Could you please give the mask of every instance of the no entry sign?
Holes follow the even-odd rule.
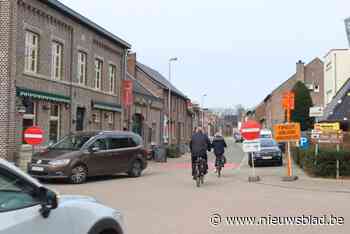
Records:
[[[41,128],[34,126],[25,130],[24,135],[24,140],[27,144],[32,145],[39,145],[43,143],[44,141],[44,136],[43,138],[44,132]]]
[[[254,140],[260,138],[261,125],[257,122],[252,120],[249,120],[242,124],[241,129],[241,134],[245,140]]]

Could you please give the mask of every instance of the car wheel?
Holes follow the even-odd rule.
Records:
[[[134,177],[140,177],[142,172],[142,165],[140,161],[141,160],[135,160],[132,164],[130,171],[128,173],[129,176]]]
[[[72,169],[71,174],[69,179],[72,184],[81,184],[85,182],[87,178],[87,168],[83,165],[79,165],[77,166],[76,166]]]

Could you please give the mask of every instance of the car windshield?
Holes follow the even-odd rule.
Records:
[[[56,144],[51,147],[51,149],[60,150],[80,150],[83,145],[91,138],[91,135],[69,135],[65,137],[60,141]]]
[[[261,143],[261,147],[273,147],[277,146],[276,142],[272,140],[262,140],[260,141]]]

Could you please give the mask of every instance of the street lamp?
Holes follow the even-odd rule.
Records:
[[[203,94],[202,97],[202,128],[204,128],[204,98],[207,97],[207,94]]]
[[[169,85],[168,90],[169,88],[168,101],[168,144],[171,145],[171,66],[172,62],[174,62],[178,60],[178,58],[177,57],[173,57],[169,59]]]

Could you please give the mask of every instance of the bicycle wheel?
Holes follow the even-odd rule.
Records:
[[[221,166],[217,166],[217,169],[218,177],[221,177],[221,171],[222,167]]]
[[[199,187],[200,187],[201,183],[201,179],[200,176],[197,176],[196,179],[196,186]]]

